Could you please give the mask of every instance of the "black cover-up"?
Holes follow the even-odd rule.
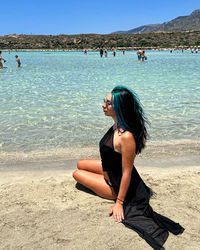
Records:
[[[139,175],[134,165],[133,167],[131,179],[123,207],[124,209],[124,219],[122,223],[129,228],[135,230],[153,249],[157,250],[164,249],[163,245],[167,239],[170,232],[176,235],[181,234],[185,229],[170,219],[155,212],[153,210],[149,204],[149,200],[152,193],[151,189],[145,184]],[[112,126],[101,140],[100,143],[100,151],[102,163],[103,171],[106,171],[110,179],[110,182],[116,194],[118,194],[119,190],[120,183],[122,175],[122,161],[121,154],[115,151],[114,150],[113,142],[114,130]]]

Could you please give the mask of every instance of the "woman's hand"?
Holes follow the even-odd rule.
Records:
[[[113,206],[112,206],[110,211],[109,214],[111,216],[113,214],[115,221],[120,222],[122,222],[123,218],[124,220],[123,205],[117,201],[116,202]]]

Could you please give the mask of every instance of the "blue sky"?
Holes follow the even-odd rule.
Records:
[[[20,34],[50,34],[54,35],[63,34],[72,34],[89,33],[106,34],[120,30],[127,30],[146,24],[163,23],[179,16],[189,15],[193,11],[200,8],[200,0],[142,0],[138,1],[134,0],[101,0],[97,1],[93,0],[75,0],[77,1],[69,0],[53,0],[1,0],[0,29],[0,35],[11,34],[15,33]]]

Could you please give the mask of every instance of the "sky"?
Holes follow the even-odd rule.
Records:
[[[46,35],[73,34],[82,34],[86,33],[107,34],[121,30],[127,30],[147,24],[155,24],[169,21],[179,16],[184,16],[189,15],[195,10],[200,8],[200,0],[141,0],[139,1],[133,0],[60,0],[0,0],[1,11],[0,12],[0,35],[13,34],[15,33],[20,34]]]

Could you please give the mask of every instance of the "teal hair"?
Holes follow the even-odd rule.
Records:
[[[125,130],[130,131],[133,135],[135,139],[136,143],[136,154],[140,153],[141,151],[145,146],[146,141],[148,136],[146,125],[148,121],[145,116],[144,113],[142,106],[138,97],[136,93],[129,88],[119,85],[114,88],[111,93],[112,93],[112,105],[115,112],[117,121],[121,128]]]

